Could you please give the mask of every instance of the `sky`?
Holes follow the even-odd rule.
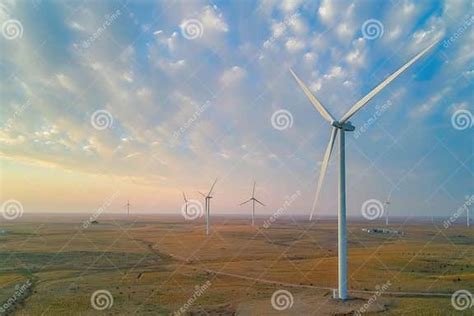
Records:
[[[408,1],[271,1],[11,1],[5,0],[0,3],[2,31],[0,38],[0,123],[1,201],[19,201],[25,214],[43,212],[92,212],[108,201],[106,212],[123,212],[128,199],[134,212],[180,214],[183,190],[190,199],[201,199],[197,191],[207,191],[217,177],[212,212],[220,214],[248,214],[249,208],[237,205],[250,197],[253,181],[257,182],[256,196],[267,205],[258,209],[257,214],[270,214],[283,207],[287,214],[309,215],[321,163],[331,129],[310,103],[289,73],[290,66],[334,116],[339,117],[387,76],[434,41],[439,41],[435,47],[379,94],[351,119],[357,131],[346,134],[347,202],[349,216],[360,216],[362,207],[367,200],[390,201],[390,212],[395,216],[450,216],[474,193],[473,80],[474,49],[473,6],[471,1]],[[332,158],[316,212],[321,215],[337,215],[337,150]]]

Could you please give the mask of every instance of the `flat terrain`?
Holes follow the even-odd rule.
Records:
[[[253,228],[246,220],[217,218],[213,222],[211,236],[206,236],[202,219],[186,222],[180,218],[151,216],[121,217],[105,216],[86,228],[81,225],[89,217],[77,215],[73,217],[47,216],[2,222],[0,230],[0,274],[0,302],[6,302],[30,279],[31,285],[17,297],[7,313],[18,315],[94,315],[98,314],[131,315],[166,315],[181,310],[188,315],[334,315],[351,314],[364,308],[368,315],[472,315],[473,308],[456,312],[451,303],[451,293],[463,289],[474,293],[474,230],[458,225],[444,229],[442,224],[424,223],[412,220],[395,222],[391,227],[403,231],[404,235],[368,234],[361,228],[384,227],[382,223],[349,221],[349,285],[352,299],[344,303],[331,299],[332,289],[337,285],[337,232],[336,221],[328,220],[316,223],[287,221],[279,221],[265,229],[261,218]],[[112,307],[99,312],[91,305],[91,295],[98,290],[108,290],[113,298]],[[290,291],[292,305],[280,312],[272,306],[271,297],[278,290]]]

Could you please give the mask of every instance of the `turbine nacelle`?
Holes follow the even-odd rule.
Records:
[[[352,125],[350,121],[346,122],[342,122],[334,121],[330,124],[333,126],[339,129],[346,131],[353,131],[355,130],[355,126]]]

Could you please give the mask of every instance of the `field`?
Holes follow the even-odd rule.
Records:
[[[203,220],[185,222],[179,217],[140,216],[127,218],[114,216],[100,218],[99,223],[83,226],[86,216],[54,216],[50,215],[1,223],[0,232],[0,302],[6,302],[15,295],[15,300],[5,312],[17,315],[94,315],[98,314],[131,315],[167,315],[172,313],[194,315],[340,315],[362,311],[368,314],[399,315],[472,315],[472,307],[458,312],[451,304],[451,294],[462,289],[472,291],[474,287],[474,231],[463,226],[455,225],[445,229],[442,224],[409,220],[396,222],[390,227],[403,231],[403,235],[368,234],[361,229],[367,227],[383,227],[382,223],[365,222],[349,220],[349,284],[351,300],[344,302],[332,300],[332,289],[337,285],[337,221],[329,219],[316,223],[281,220],[264,229],[261,219],[254,228],[244,219],[214,218],[211,236],[205,236]],[[107,290],[113,299],[101,312],[91,304],[91,296],[98,290]],[[280,311],[272,305],[272,295],[278,290],[289,291],[291,303]]]

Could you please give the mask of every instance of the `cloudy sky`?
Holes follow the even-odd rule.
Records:
[[[2,32],[0,39],[0,126],[1,202],[11,199],[21,202],[25,212],[91,212],[114,195],[109,212],[123,212],[127,198],[136,212],[179,213],[182,203],[181,190],[197,200],[197,190],[208,190],[214,178],[218,177],[213,204],[215,213],[243,213],[249,211],[237,204],[249,197],[253,180],[257,181],[257,197],[268,205],[259,211],[269,215],[299,190],[302,194],[286,208],[289,214],[309,214],[321,162],[330,132],[329,126],[313,108],[288,71],[291,66],[335,117],[339,117],[383,79],[432,42],[440,41],[430,52],[383,91],[352,119],[357,131],[347,135],[348,214],[358,216],[363,203],[370,199],[386,201],[389,196],[393,215],[451,215],[474,191],[473,99],[474,23],[472,1],[296,1],[45,1],[3,1],[0,5]],[[317,214],[335,215],[337,203],[337,154],[331,161]]]

